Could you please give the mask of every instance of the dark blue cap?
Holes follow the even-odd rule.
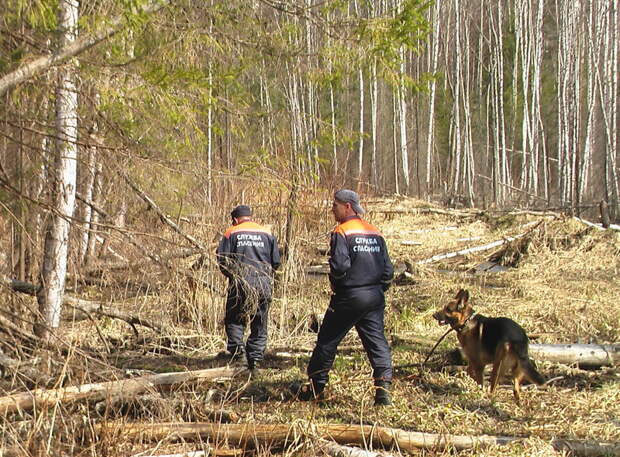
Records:
[[[250,207],[246,205],[240,205],[236,207],[230,213],[232,218],[238,218],[246,216],[252,216],[252,211]]]

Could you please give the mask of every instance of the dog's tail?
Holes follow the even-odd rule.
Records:
[[[527,380],[538,385],[542,385],[547,381],[538,371],[534,362],[528,357],[524,357],[526,358],[521,358],[520,362],[521,368]]]

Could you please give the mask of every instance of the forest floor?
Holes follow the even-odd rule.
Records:
[[[131,424],[216,423],[283,425],[312,437],[314,428],[323,425],[366,425],[442,435],[499,436],[522,438],[507,445],[482,446],[459,451],[459,455],[501,455],[554,456],[567,454],[552,445],[558,439],[592,443],[620,443],[620,372],[617,365],[586,369],[577,365],[536,361],[539,371],[552,382],[544,386],[527,386],[520,405],[516,405],[508,379],[491,395],[472,381],[459,361],[449,359],[458,344],[453,332],[440,344],[426,364],[422,363],[447,328],[439,326],[431,316],[462,288],[468,289],[475,309],[486,316],[507,316],[522,324],[534,343],[588,343],[609,344],[620,343],[620,232],[596,229],[570,217],[522,212],[496,214],[467,210],[446,210],[412,199],[378,199],[367,202],[367,219],[383,230],[398,276],[387,295],[386,333],[392,346],[395,371],[391,407],[374,408],[371,369],[355,331],[344,339],[331,375],[325,402],[296,402],[288,388],[293,381],[305,379],[305,369],[317,335],[310,330],[313,315],[322,316],[329,301],[328,277],[323,274],[329,227],[309,225],[295,243],[291,258],[295,265],[280,273],[270,316],[270,338],[265,362],[257,376],[251,378],[241,368],[235,376],[157,388],[125,398],[120,394],[97,401],[83,401],[6,413],[1,417],[0,455],[92,455],[139,456],[180,454],[209,449],[210,455],[326,455],[314,439],[297,439],[285,446],[252,439],[243,446],[230,439],[210,440],[198,433],[180,438],[174,432],[130,434]],[[122,320],[92,315],[88,320],[65,312],[56,349],[16,350],[24,361],[48,376],[47,389],[141,376],[229,366],[221,352],[225,346],[222,319],[225,284],[211,261],[200,271],[209,286],[190,291],[181,276],[153,281],[147,267],[108,275],[106,284],[71,283],[67,292],[77,297],[98,301],[134,315],[166,324],[159,331],[137,326],[138,335]],[[23,374],[6,369],[0,382],[0,395],[31,391],[36,385]],[[368,443],[355,446],[392,455],[454,455],[454,448],[435,448],[410,451]],[[520,237],[495,247],[440,259],[432,257],[515,237]],[[2,289],[2,296],[28,309],[30,298],[15,298],[13,293]],[[150,284],[150,290],[134,290],[136,284]],[[195,258],[178,262],[190,265]]]

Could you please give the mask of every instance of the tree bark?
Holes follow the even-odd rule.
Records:
[[[57,135],[56,148],[54,192],[55,200],[53,206],[55,210],[46,233],[41,279],[42,286],[37,295],[40,314],[35,325],[35,332],[45,340],[49,335],[49,328],[59,327],[66,276],[70,222],[74,212],[77,178],[77,123],[78,119],[77,78],[75,64],[68,64],[59,73],[59,81],[56,93],[56,127]],[[59,16],[60,48],[69,46],[77,40],[78,12],[78,4],[76,0],[62,0],[59,5]]]
[[[303,424],[297,428],[287,424],[224,424],[202,423],[166,423],[134,424],[109,422],[95,425],[95,434],[117,434],[126,439],[137,439],[160,440],[173,437],[186,440],[207,438],[216,441],[227,441],[233,444],[251,447],[293,444],[304,438],[317,439],[329,439],[341,444],[350,444],[388,448],[393,447],[412,453],[418,453],[420,449],[454,449],[458,450],[477,449],[493,446],[502,446],[526,440],[520,437],[481,435],[479,436],[426,433],[369,425],[311,424]],[[616,443],[575,441],[558,439],[551,439],[551,445],[558,450],[571,450],[575,455],[588,456],[603,455],[620,456],[620,446]]]
[[[566,364],[573,364],[577,363],[579,366],[590,367],[612,366],[616,364],[620,363],[620,344],[609,345],[589,344],[529,344],[529,354],[533,359]]]
[[[52,407],[58,404],[70,404],[83,401],[99,401],[109,398],[130,397],[149,390],[157,386],[170,385],[199,380],[210,380],[223,377],[230,378],[244,370],[229,368],[215,368],[202,370],[157,374],[122,380],[88,384],[57,389],[41,389],[0,397],[0,414],[12,413],[22,410],[30,410],[36,407],[40,411],[47,407]]]

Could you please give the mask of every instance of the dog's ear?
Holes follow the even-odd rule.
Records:
[[[469,298],[469,293],[468,291],[464,289],[460,289],[456,296],[457,305],[457,309],[461,309],[465,307],[465,306],[468,302]]]

